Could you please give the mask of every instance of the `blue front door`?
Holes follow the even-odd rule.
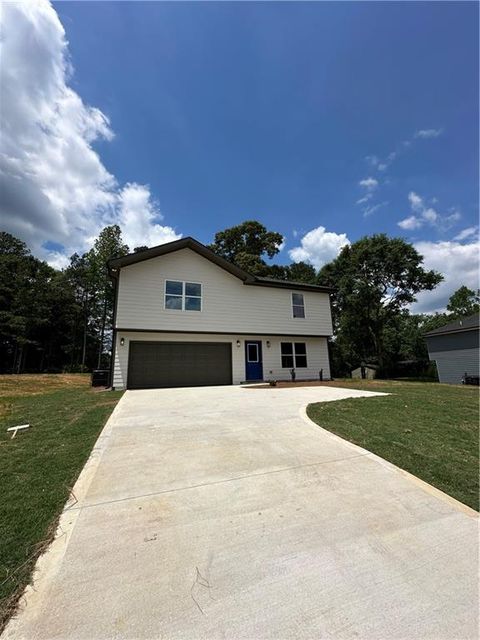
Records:
[[[246,378],[246,380],[263,380],[262,350],[262,341],[245,341]]]

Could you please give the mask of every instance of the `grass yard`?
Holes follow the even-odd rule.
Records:
[[[0,631],[7,620],[24,588],[28,584],[36,559],[51,539],[55,531],[56,523],[69,494],[103,426],[121,396],[121,392],[93,391],[90,387],[90,376],[78,374],[66,375],[34,375],[0,376]],[[30,429],[18,432],[14,439],[6,430],[9,426],[31,423]]]
[[[479,506],[478,480],[479,444],[479,387],[443,385],[444,384],[386,381],[364,381],[354,380],[329,383],[333,386],[384,392],[393,394],[385,397],[360,398],[308,405],[307,412],[310,418],[322,427],[378,455],[477,510]]]

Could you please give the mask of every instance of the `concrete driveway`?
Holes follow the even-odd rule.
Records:
[[[300,409],[310,402],[376,394],[333,388],[258,389],[219,387],[127,392],[117,406],[74,490],[78,502],[70,505],[62,517],[58,537],[40,561],[34,590],[29,589],[19,614],[7,628],[5,638],[50,639],[160,638],[165,639],[291,639],[358,638],[367,640],[392,638],[449,640],[477,637],[477,523],[473,512],[377,458],[313,425],[303,416]]]

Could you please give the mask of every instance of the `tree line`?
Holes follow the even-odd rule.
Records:
[[[343,248],[337,258],[318,271],[310,264],[303,262],[280,265],[270,262],[279,252],[283,238],[280,233],[268,230],[259,221],[246,221],[241,224],[216,233],[210,249],[254,275],[305,283],[329,285],[337,291],[331,298],[335,335],[330,345],[333,375],[347,375],[351,369],[363,363],[375,363],[384,375],[395,375],[404,363],[423,368],[428,358],[423,334],[457,317],[473,313],[479,309],[479,297],[465,286],[454,293],[444,314],[411,314],[408,309],[418,293],[435,288],[443,279],[441,274],[423,267],[422,258],[411,244],[400,238],[390,238],[383,234],[368,236]],[[118,225],[104,227],[89,252],[72,255],[66,268],[59,270],[33,256],[25,243],[6,232],[0,232],[0,372],[78,372],[109,367],[114,289],[107,270],[108,259],[129,253]],[[134,252],[148,247],[135,247]]]
[[[68,266],[62,270],[57,270],[32,255],[26,243],[5,232],[0,232],[0,371],[17,373],[28,372],[80,372],[108,366],[114,291],[107,272],[107,259],[127,254],[129,248],[122,242],[120,229],[116,224],[103,229],[90,250],[82,255],[76,253],[71,256]]]

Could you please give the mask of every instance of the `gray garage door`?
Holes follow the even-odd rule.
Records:
[[[132,341],[129,348],[128,389],[169,387],[220,385],[232,383],[231,343],[166,342]]]

